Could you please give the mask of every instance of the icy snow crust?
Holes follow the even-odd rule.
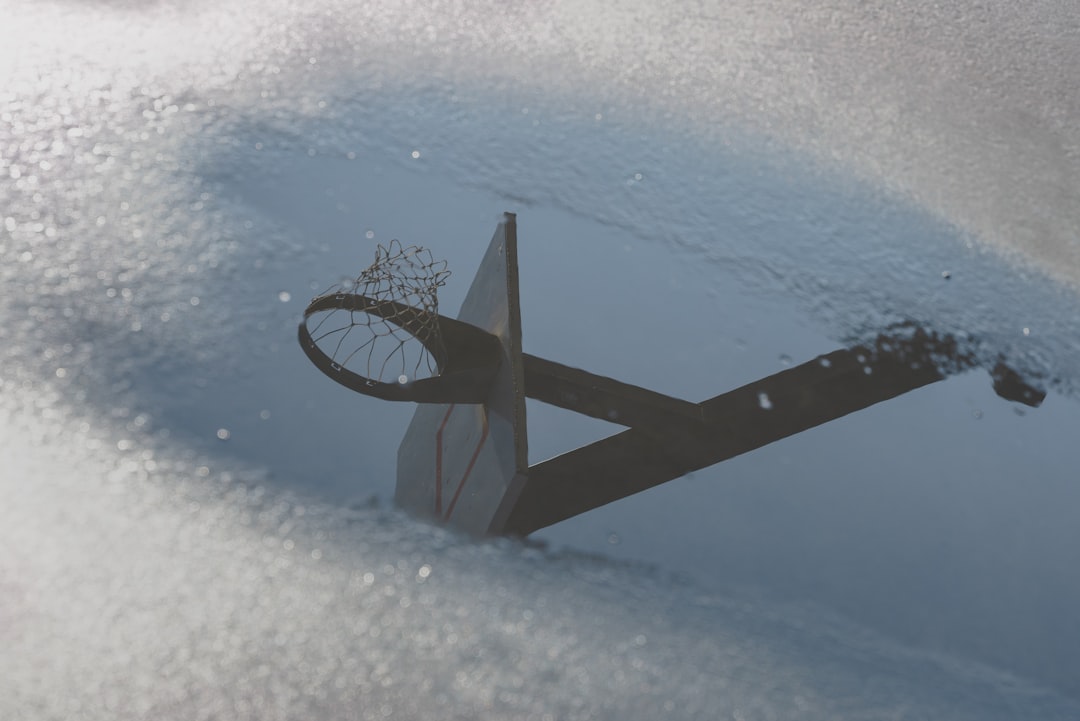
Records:
[[[67,429],[64,447],[8,431],[0,443],[17,483],[6,483],[0,526],[6,552],[1,570],[0,715],[25,719],[293,719],[297,718],[748,719],[1074,719],[1079,706],[989,670],[899,648],[815,609],[771,604],[751,597],[710,596],[650,570],[578,556],[558,556],[508,541],[472,542],[389,511],[370,508],[337,510],[264,491],[256,469],[218,471],[149,437],[115,441],[99,431]],[[25,402],[55,409],[47,428],[78,425],[54,393],[40,387]],[[2,423],[11,431],[15,414],[6,411]]]
[[[270,3],[250,4],[17,3],[3,29],[10,131],[48,145],[10,144],[3,160],[19,171],[7,216],[17,231],[10,249],[20,253],[42,235],[65,230],[64,260],[97,246],[114,226],[177,255],[237,258],[214,237],[247,238],[223,202],[240,150],[306,149],[335,157],[418,166],[527,204],[561,207],[741,275],[748,289],[792,294],[841,336],[859,335],[903,319],[977,337],[987,359],[1003,354],[1017,367],[1067,391],[1074,391],[1080,308],[1068,288],[1080,282],[1080,137],[1077,79],[1065,69],[1080,64],[1079,11],[1071,3],[949,5],[910,3],[903,8],[868,10],[855,3],[737,3],[703,13],[694,5],[559,3]],[[106,205],[96,218],[51,217],[30,222],[34,192],[60,197],[77,187]],[[128,276],[176,272],[141,258],[118,259]],[[191,280],[213,284],[197,262]],[[257,172],[271,173],[276,161],[264,158]],[[148,187],[174,197],[145,198]],[[1023,304],[993,302],[1022,296]]]
[[[875,16],[848,5],[737,4],[702,15],[693,4],[323,2],[9,3],[0,27],[0,359],[0,446],[5,462],[0,532],[0,717],[33,719],[204,718],[1077,718],[1077,705],[984,669],[905,650],[804,607],[779,607],[757,599],[707,596],[658,572],[499,542],[475,544],[378,508],[341,511],[282,492],[256,468],[192,442],[199,429],[155,418],[156,403],[245,368],[266,339],[286,344],[295,311],[278,292],[293,273],[319,283],[311,245],[247,202],[253,174],[268,181],[296,155],[410,169],[496,192],[513,204],[558,207],[625,230],[634,240],[740,274],[750,293],[788,292],[838,337],[862,334],[903,317],[966,333],[1067,392],[1076,386],[1078,246],[1076,83],[1076,11],[1070,3],[972,8],[962,19],[916,3]]]

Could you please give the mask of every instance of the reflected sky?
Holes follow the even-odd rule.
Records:
[[[900,716],[1075,718],[1073,702],[1036,694],[980,667],[931,660],[941,652],[972,658],[1076,694],[1076,628],[1076,429],[1077,261],[1076,10],[1068,3],[901,5],[871,12],[859,4],[738,3],[702,13],[695,4],[568,4],[268,3],[227,5],[10,2],[0,29],[0,357],[5,547],[14,549],[0,566],[5,716],[192,717],[198,710],[243,718],[335,713],[374,697],[362,714],[418,716],[445,703],[492,717],[631,717],[731,715],[865,718],[884,706]],[[394,448],[412,409],[359,401],[318,376],[294,346],[295,321],[308,297],[368,263],[375,244],[395,237],[436,249],[465,280],[502,210],[520,213],[525,350],[690,399],[704,398],[907,320],[971,338],[980,352],[1046,380],[1051,396],[1027,415],[995,397],[985,374],[965,375],[551,530],[549,550],[467,543],[383,509],[331,510],[390,494]],[[605,425],[530,408],[532,451],[538,459],[609,432]],[[797,604],[815,602],[921,649],[903,650]],[[656,564],[657,571],[559,554],[562,546]],[[793,609],[734,591],[738,585],[795,601]],[[452,310],[468,285],[462,279],[439,297]],[[867,677],[866,653],[884,670]]]

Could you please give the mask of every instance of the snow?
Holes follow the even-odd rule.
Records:
[[[1077,12],[1069,3],[906,4],[874,12],[856,3],[732,3],[703,11],[696,3],[237,2],[9,2],[0,30],[0,455],[0,543],[0,716],[7,718],[973,718],[1077,718],[1076,691],[1077,534],[1074,474],[1080,262],[1075,67]],[[907,318],[969,339],[984,360],[1001,358],[1053,389],[1044,408],[1020,415],[992,395],[985,374],[966,375],[551,530],[549,547],[462,539],[387,509],[396,446],[411,409],[353,397],[318,376],[294,345],[296,318],[309,295],[357,272],[390,237],[433,248],[453,270],[441,307],[454,309],[501,211],[519,212],[526,351],[689,398],[709,396]],[[531,452],[538,458],[606,432],[602,425],[529,406]]]
[[[202,470],[200,458],[178,456],[171,444],[137,439],[118,453],[98,433],[69,433],[64,447],[35,448],[17,433],[4,433],[4,457],[18,459],[4,505],[3,641],[1,710],[5,718],[428,718],[820,718],[1075,718],[1075,704],[983,668],[900,647],[810,606],[784,606],[748,595],[711,595],[652,569],[573,554],[558,554],[507,541],[474,542],[378,508],[335,509],[270,491],[253,470]]]

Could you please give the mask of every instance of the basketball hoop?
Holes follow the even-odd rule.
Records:
[[[439,314],[437,292],[447,276],[446,266],[419,247],[379,246],[374,263],[358,277],[311,300],[299,329],[300,344],[309,358],[326,376],[355,391],[387,400],[420,403],[398,449],[396,502],[402,507],[471,533],[525,535],[573,516],[788,437],[979,365],[978,356],[970,345],[912,324],[888,329],[871,342],[837,350],[699,402],[688,401],[524,353],[522,343],[515,215],[506,213],[496,229],[455,320]],[[526,397],[626,427],[620,432],[530,466],[528,457]],[[1037,408],[1046,394],[1000,361],[991,372],[995,390],[1001,397]]]
[[[395,239],[387,247],[377,246],[375,261],[352,281],[333,287],[313,299],[306,308],[298,332],[300,344],[311,361],[327,376],[352,390],[383,399],[434,403],[482,403],[501,359],[499,339],[475,327],[439,315],[437,293],[449,274],[445,261],[435,261],[429,251],[419,246],[404,247]]]

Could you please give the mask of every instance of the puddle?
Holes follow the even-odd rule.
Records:
[[[642,560],[716,587],[763,586],[786,598],[813,600],[911,642],[1014,666],[1016,647],[1030,645],[1055,662],[1037,665],[1050,675],[1072,663],[1072,641],[1061,633],[1072,611],[1062,599],[1080,597],[1080,586],[1061,571],[1075,563],[1080,540],[1070,517],[1080,494],[1072,479],[1080,457],[1070,439],[1080,419],[1075,399],[1052,390],[1039,409],[1007,400],[994,393],[994,359],[1014,351],[965,334],[964,347],[976,368],[541,531],[538,539],[615,558]],[[357,238],[355,216],[382,218],[375,240],[386,240],[382,224],[403,229],[393,237],[443,250],[453,273],[439,299],[444,313],[453,314],[494,223],[490,207],[518,210],[524,347],[528,352],[686,399],[702,400],[846,346],[829,321],[744,277],[739,263],[708,263],[694,253],[555,209],[520,205],[473,190],[448,188],[445,179],[385,165],[371,169],[336,158],[293,157],[271,186],[246,185],[244,199],[287,224],[298,237],[322,238],[319,260],[326,268],[296,274],[330,276],[352,257],[354,273],[367,263],[373,239]],[[334,480],[349,474],[339,454],[355,424],[380,425],[361,442],[351,441],[354,456],[377,466],[382,474],[357,471],[349,482],[310,486],[331,495],[359,490],[389,495],[371,480],[392,477],[392,454],[364,450],[395,447],[406,421],[395,405],[352,395],[301,364],[291,384],[323,386],[328,405],[315,412],[323,462],[340,464]],[[528,408],[530,460],[535,463],[622,430],[615,426],[531,401]],[[1009,268],[963,250],[950,267],[977,266],[988,284]],[[964,311],[988,328],[1000,308]],[[1001,315],[1030,313],[1023,300],[1002,311]],[[862,324],[847,333],[852,339],[865,336]]]
[[[590,6],[446,12],[406,5],[351,8],[323,1],[309,11],[274,2],[238,12],[117,11],[62,4],[21,4],[3,33],[37,38],[2,71],[12,77],[0,99],[2,387],[8,558],[0,568],[0,637],[32,662],[10,670],[5,703],[40,709],[38,717],[144,717],[176,709],[259,718],[341,713],[373,698],[368,715],[430,716],[451,703],[467,715],[581,717],[867,717],[887,708],[911,717],[1073,717],[1080,665],[1077,449],[1080,329],[1069,156],[1058,152],[1053,113],[1073,97],[1057,74],[1015,92],[1000,114],[977,102],[958,104],[920,69],[847,97],[850,55],[815,54],[837,67],[815,98],[764,81],[812,66],[759,50],[792,29],[783,17],[734,9],[711,24],[665,15],[687,38],[669,58],[655,34],[643,39],[650,63],[622,63],[629,50],[606,28],[634,26],[623,11]],[[365,268],[379,243],[424,244],[452,270],[439,305],[453,316],[502,211],[518,213],[525,352],[697,402],[904,326],[956,339],[973,368],[537,532],[547,550],[505,542],[473,543],[389,511],[397,449],[413,408],[354,395],[320,376],[296,346],[296,324],[309,297]],[[621,430],[600,421],[530,402],[529,451],[533,464]],[[902,13],[887,20],[889,61],[911,66],[905,38],[942,39]],[[1048,394],[1038,409],[1002,399],[991,375],[1000,364]],[[694,63],[727,20],[737,26],[724,68]],[[975,47],[1018,49],[1015,42],[984,42],[1009,25],[971,21]],[[781,396],[761,389],[751,399],[760,412],[784,413]],[[490,50],[527,25],[504,68]],[[560,37],[579,37],[587,58],[557,53]],[[1032,124],[1006,118],[1015,107],[1042,108]],[[806,28],[830,25],[808,10]]]

